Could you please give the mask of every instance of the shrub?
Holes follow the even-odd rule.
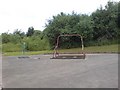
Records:
[[[42,38],[35,36],[37,37],[30,37],[25,40],[26,44],[27,44],[27,48],[26,49],[30,51],[35,51],[48,50],[50,49],[48,40],[46,38],[40,39]]]
[[[21,45],[19,44],[7,43],[6,44],[2,44],[2,51],[5,52],[11,52],[22,51]]]

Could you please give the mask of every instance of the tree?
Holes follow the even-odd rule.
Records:
[[[21,28],[20,30],[16,29],[13,33],[14,35],[18,35],[23,39],[25,37],[25,33],[21,31]]]
[[[28,30],[27,34],[25,35],[29,36],[32,36],[34,33],[34,28],[33,27],[29,27]]]
[[[120,30],[120,2],[118,2],[118,26]]]
[[[118,3],[114,2],[110,2],[110,0],[107,5],[106,5],[104,10],[101,6],[101,8],[96,10],[96,12],[92,13],[92,17],[94,22],[94,30],[93,34],[94,36],[94,40],[106,40],[104,39],[111,40],[117,38],[118,29],[117,31],[118,27],[117,29],[117,14],[118,16],[117,12],[118,14],[118,10],[117,6],[118,8]]]
[[[10,35],[7,33],[2,33],[2,43],[6,43],[10,42]]]
[[[78,34],[83,35],[83,36],[86,40],[86,37],[89,41],[92,37],[92,31],[93,33],[92,25],[92,21],[91,17],[90,17],[87,15],[80,15],[73,12],[72,11],[72,15],[69,14],[67,15],[62,12],[63,13],[58,14],[57,16],[53,16],[53,19],[51,20],[49,20],[48,25],[47,25],[45,30],[44,31],[48,37],[49,41],[51,46],[54,46],[56,44],[56,40],[59,35],[62,34]],[[74,40],[79,41],[80,39],[76,37],[72,37],[68,38],[67,39],[65,38],[61,39],[62,41],[61,40],[61,45],[64,47],[68,47],[66,46],[68,41],[70,41],[69,47],[70,46],[79,46],[79,43],[78,42],[74,42],[76,41]]]

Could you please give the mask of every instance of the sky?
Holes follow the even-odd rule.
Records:
[[[96,9],[100,8],[101,4],[104,7],[107,3],[109,0],[5,0],[1,0],[0,5],[0,34],[6,32],[12,33],[13,32],[17,29],[22,31],[27,32],[28,28],[32,26],[33,26],[35,30],[39,30],[43,31],[45,28],[45,23],[47,23],[47,20],[52,19],[52,16],[54,16],[58,14],[60,14],[60,12],[63,12],[67,14],[71,14],[73,10],[75,12],[78,14],[90,14],[96,10]],[[111,1],[116,1],[118,2],[120,0],[110,0]]]

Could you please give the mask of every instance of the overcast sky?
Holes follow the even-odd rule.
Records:
[[[0,33],[7,32],[9,29],[9,32],[13,32],[16,29],[20,29],[25,32],[27,32],[28,28],[28,27],[33,26],[35,30],[40,30],[42,31],[45,27],[45,23],[47,23],[47,20],[52,18],[53,15],[56,15],[60,13],[61,12],[67,13],[71,14],[73,10],[74,11],[78,13],[76,14],[89,14],[94,11],[102,5],[104,7],[107,3],[109,0],[1,0],[0,5]],[[112,1],[116,1],[118,2],[120,0],[111,0]]]

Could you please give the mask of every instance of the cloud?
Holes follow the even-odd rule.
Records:
[[[73,10],[78,13],[86,13],[88,14],[94,11],[102,5],[104,5],[103,6],[107,4],[108,0],[68,0],[70,1],[66,0],[2,0],[0,4],[0,18],[1,24],[0,29],[0,33],[5,32],[9,30],[12,32],[16,29],[21,29],[26,32],[28,28],[28,27],[32,26],[36,29],[39,30],[43,30],[46,22],[47,22],[47,19],[52,18],[53,15],[56,15],[60,13],[61,12],[67,13],[71,13]]]

